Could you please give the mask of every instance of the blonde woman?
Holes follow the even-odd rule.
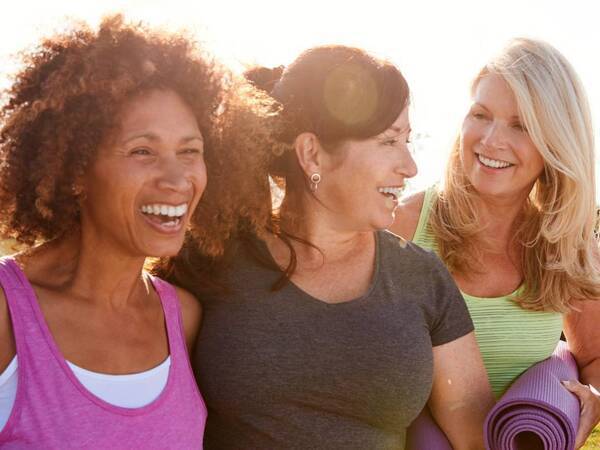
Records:
[[[450,157],[444,186],[411,196],[401,207],[393,231],[437,253],[449,268],[466,301],[475,324],[477,338],[495,395],[499,397],[517,377],[529,367],[552,354],[563,330],[579,366],[581,382],[572,380],[565,386],[579,397],[582,410],[576,445],[581,446],[600,418],[600,397],[594,387],[600,388],[600,304],[591,300],[600,298],[600,269],[597,241],[594,237],[595,213],[594,151],[591,119],[585,93],[573,68],[558,51],[546,43],[529,39],[515,39],[482,69],[472,85],[472,103]]]

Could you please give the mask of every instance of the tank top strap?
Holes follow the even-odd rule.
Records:
[[[44,331],[39,325],[35,304],[36,300],[34,291],[20,268],[12,257],[5,257],[0,259],[0,283],[3,288],[11,320],[17,353],[19,357],[19,370],[24,370],[25,362],[34,350],[36,354],[44,352],[51,353],[48,343],[48,336],[44,335]]]
[[[170,351],[173,364],[175,359],[186,361],[188,360],[187,350],[183,325],[182,315],[179,300],[174,286],[158,277],[150,276],[151,281],[159,296],[164,313]]]
[[[437,253],[438,247],[435,236],[429,224],[429,222],[433,205],[437,197],[439,189],[437,185],[432,185],[424,192],[424,198],[416,230],[413,236],[412,241],[423,248],[429,249]]]

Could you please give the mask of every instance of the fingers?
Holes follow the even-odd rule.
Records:
[[[565,388],[574,394],[578,397],[580,401],[584,399],[590,391],[588,386],[582,384],[577,380],[566,380],[561,382]]]
[[[600,420],[600,396],[596,395],[588,386],[582,384],[576,380],[562,381],[564,387],[578,397],[581,407],[579,428],[576,435],[576,449],[584,445],[587,438],[591,433],[593,429]]]

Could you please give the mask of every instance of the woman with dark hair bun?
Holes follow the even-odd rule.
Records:
[[[483,448],[482,423],[493,400],[465,304],[446,269],[436,256],[388,232],[405,180],[417,173],[407,145],[410,134],[408,85],[397,68],[356,48],[331,46],[308,49],[284,70],[252,69],[246,78],[267,91],[281,104],[276,116],[275,138],[255,158],[246,188],[241,226],[226,249],[223,277],[227,292],[202,292],[204,318],[192,364],[209,409],[205,446],[217,449],[254,448],[403,449],[406,429],[428,400],[433,413],[456,449]],[[184,264],[189,258],[173,260],[175,280],[185,286],[193,286],[193,271],[202,269]],[[271,205],[271,188],[280,190],[277,203]]]
[[[242,117],[228,112],[246,112],[251,120],[252,100],[245,109],[245,94],[222,82],[230,76],[183,35],[162,33],[126,23],[119,15],[105,19],[97,31],[79,26],[73,31],[44,40],[37,50],[25,56],[24,65],[7,93],[1,110],[0,155],[0,232],[3,239],[10,238],[20,243],[24,251],[0,260],[0,441],[1,449],[133,449],[201,449],[207,410],[196,385],[188,357],[200,325],[201,306],[192,295],[144,272],[145,257],[171,257],[181,249],[189,222],[201,218],[205,228],[194,227],[207,252],[218,252],[228,232],[230,202],[222,203],[226,173],[237,173],[227,156],[257,137],[247,129],[225,148],[218,145],[229,117]]]

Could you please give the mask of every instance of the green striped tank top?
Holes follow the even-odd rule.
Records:
[[[518,290],[506,296],[493,298],[481,298],[462,293],[474,323],[476,336],[494,394],[498,398],[503,394],[514,380],[530,366],[550,356],[557,344],[562,330],[562,315],[555,312],[536,312],[523,309],[513,300]],[[429,223],[429,216],[433,201],[437,192],[435,187],[431,187],[426,192],[417,228],[413,240],[419,246],[438,252],[436,241]]]

